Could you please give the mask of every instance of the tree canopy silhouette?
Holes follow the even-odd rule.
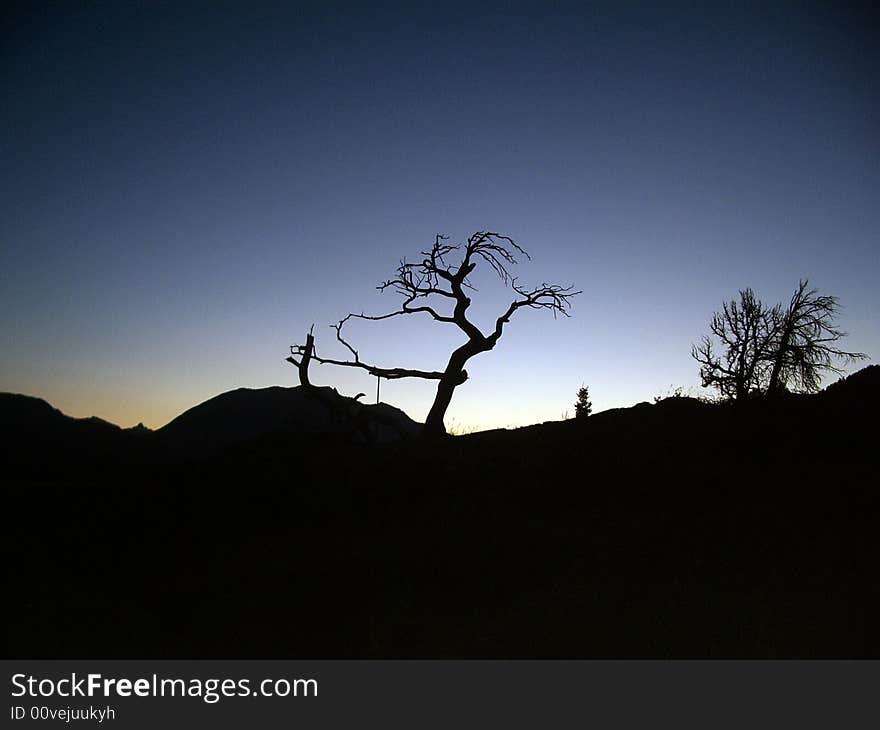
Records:
[[[820,389],[822,376],[827,372],[842,373],[842,369],[836,365],[837,360],[847,363],[868,358],[865,353],[842,351],[835,344],[848,334],[835,327],[834,320],[839,310],[838,299],[834,296],[820,295],[816,289],[810,287],[807,279],[800,281],[797,289],[792,296],[787,308],[777,307],[776,335],[771,359],[772,366],[767,387],[769,394],[784,390],[800,392],[814,392]]]
[[[702,386],[716,388],[724,399],[744,399],[753,391],[762,389],[768,370],[767,363],[772,354],[778,314],[774,309],[768,309],[757,297],[750,287],[739,291],[739,300],[724,302],[721,311],[713,313],[710,323],[711,336],[703,336],[701,343],[692,347],[692,357],[699,363]]]
[[[540,309],[567,316],[571,298],[580,293],[571,286],[544,283],[532,288],[521,286],[511,272],[518,254],[530,260],[529,254],[511,238],[494,232],[478,231],[461,244],[450,244],[446,236],[437,235],[430,250],[421,252],[421,261],[414,262],[401,261],[393,277],[376,287],[381,291],[391,290],[404,298],[400,308],[388,313],[374,316],[350,313],[333,326],[337,339],[350,353],[351,359],[341,360],[322,357],[317,354],[311,332],[304,345],[293,345],[288,360],[299,368],[301,384],[308,385],[308,376],[302,377],[310,360],[325,364],[359,368],[380,378],[394,379],[412,377],[439,381],[435,398],[425,422],[425,434],[430,437],[445,434],[444,417],[456,388],[468,379],[464,365],[475,355],[492,350],[503,335],[504,329],[516,312],[523,308]],[[467,338],[450,355],[443,371],[429,371],[381,367],[361,361],[359,353],[343,336],[344,326],[352,319],[376,321],[416,314],[426,315],[436,321],[456,326]],[[484,332],[469,319],[467,313],[471,303],[469,292],[475,291],[468,278],[480,263],[487,265],[517,296],[496,319],[492,331]],[[440,311],[440,302],[447,304],[446,310]]]
[[[787,307],[780,304],[770,307],[762,303],[750,288],[741,290],[739,299],[723,303],[721,311],[713,314],[710,324],[711,336],[704,336],[700,344],[692,347],[692,356],[699,363],[702,386],[716,388],[723,398],[734,400],[742,399],[752,394],[776,393],[783,390],[795,392],[815,392],[820,388],[822,376],[827,372],[842,373],[837,361],[850,362],[866,358],[866,354],[841,350],[834,344],[847,335],[833,324],[839,309],[838,299],[834,296],[820,295],[816,289],[809,288],[808,280],[801,280]]]

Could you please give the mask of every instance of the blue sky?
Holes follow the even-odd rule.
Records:
[[[232,388],[296,384],[295,371],[283,358],[314,321],[321,353],[335,353],[330,324],[349,311],[379,313],[397,308],[397,298],[374,290],[404,256],[414,256],[442,232],[460,240],[483,228],[511,235],[533,255],[518,273],[524,283],[554,281],[582,288],[568,320],[519,311],[496,350],[470,361],[470,381],[458,390],[446,421],[464,429],[520,425],[572,415],[576,389],[588,384],[596,410],[648,400],[678,386],[698,392],[698,369],[688,353],[721,302],[749,285],[766,301],[786,300],[802,277],[841,300],[848,348],[879,355],[880,183],[876,35],[869,18],[841,4],[791,6],[610,4],[463,5],[422,3],[294,4],[185,2],[176,5],[71,3],[58,8],[32,3],[4,10],[2,152],[0,242],[0,390],[38,394],[69,414],[158,427],[195,403]],[[351,334],[363,357],[382,365],[439,368],[460,338],[453,328],[426,320],[352,326]],[[434,384],[422,381],[383,382],[382,398],[422,420],[433,398]],[[349,394],[376,392],[370,377],[326,366],[313,368],[313,380]],[[474,307],[478,320],[490,321],[511,299],[499,282],[482,276]]]

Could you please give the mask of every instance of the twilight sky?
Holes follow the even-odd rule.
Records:
[[[880,356],[880,93],[875,19],[838,3],[767,9],[764,3],[701,4],[611,3],[460,5],[451,3],[182,3],[3,4],[0,272],[0,390],[39,395],[72,416],[98,415],[121,425],[161,426],[186,408],[231,388],[296,384],[296,372],[283,358],[314,321],[320,354],[340,354],[328,325],[350,311],[380,313],[398,307],[398,297],[374,290],[404,256],[414,257],[441,232],[460,240],[482,228],[514,236],[534,257],[518,268],[522,283],[561,282],[582,289],[569,319],[554,320],[545,312],[519,311],[496,349],[469,362],[470,381],[457,390],[446,424],[461,429],[519,425],[571,416],[577,387],[588,384],[596,410],[633,404],[680,386],[698,393],[698,368],[688,353],[720,303],[750,285],[768,303],[788,298],[802,276],[842,301],[846,348]],[[348,333],[364,359],[381,365],[440,369],[461,338],[453,326],[412,318],[354,325]],[[383,381],[382,398],[423,421],[434,394],[435,382]],[[376,381],[355,371],[315,365],[312,381],[373,398]],[[474,317],[487,325],[511,300],[499,281],[477,276]]]

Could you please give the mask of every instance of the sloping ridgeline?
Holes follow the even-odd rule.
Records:
[[[7,467],[26,479],[79,482],[85,480],[118,478],[121,471],[147,469],[162,464],[211,460],[224,455],[230,449],[251,449],[262,440],[269,440],[283,447],[293,439],[304,442],[345,442],[378,444],[419,436],[420,426],[400,410],[384,403],[367,405],[343,396],[328,387],[300,388],[269,387],[260,389],[239,389],[219,395],[191,408],[155,432],[140,425],[130,429],[124,429],[95,417],[79,419],[67,416],[41,399],[24,395],[0,393],[0,437],[8,449]]]
[[[189,451],[196,456],[208,455],[233,446],[273,436],[321,437],[328,436],[357,443],[378,444],[415,438],[421,427],[400,410],[386,404],[367,405],[341,395],[331,387],[271,387],[261,389],[239,389],[222,394],[186,411],[157,432],[160,441],[178,450]]]

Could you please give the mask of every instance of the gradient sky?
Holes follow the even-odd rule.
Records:
[[[534,257],[518,271],[523,283],[557,281],[584,289],[567,320],[532,311],[519,311],[496,349],[469,362],[470,381],[457,390],[446,424],[461,429],[519,425],[572,415],[576,389],[587,383],[596,410],[633,404],[680,386],[699,394],[698,369],[688,354],[721,301],[750,285],[766,301],[787,300],[801,276],[841,300],[848,348],[880,356],[880,96],[876,20],[837,3],[768,8],[763,4],[480,4],[480,9],[449,3],[71,3],[4,5],[1,80],[3,93],[0,243],[0,390],[38,395],[73,416],[97,415],[122,425],[160,426],[187,408],[230,388],[296,384],[296,371],[283,358],[314,321],[320,354],[338,354],[328,325],[349,311],[390,312],[400,300],[373,287],[443,232],[458,240],[481,228],[513,235]],[[383,365],[441,369],[460,336],[450,325],[412,320],[352,326],[350,333],[364,359]],[[423,421],[435,390],[433,381],[384,381],[382,398]],[[313,381],[373,397],[376,380],[348,369],[313,366]],[[511,299],[499,282],[482,276],[474,310],[478,322],[489,323]]]

